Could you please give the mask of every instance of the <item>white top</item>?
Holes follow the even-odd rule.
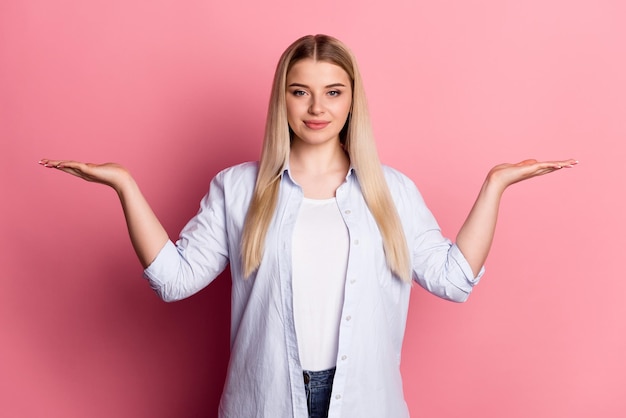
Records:
[[[300,360],[303,369],[313,371],[324,370],[335,367],[338,347],[340,318],[343,306],[344,292],[349,246],[349,235],[335,198],[320,200],[304,198],[297,216],[292,243],[293,297],[294,317]]]

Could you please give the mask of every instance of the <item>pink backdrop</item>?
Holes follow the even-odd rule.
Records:
[[[376,4],[353,0],[306,3],[292,1],[122,0],[67,1],[5,0],[0,4],[0,134],[2,162],[0,210],[0,415],[8,417],[215,417],[228,357],[229,278],[225,276],[193,298],[173,304],[162,303],[147,286],[127,238],[122,213],[113,191],[37,166],[40,157],[120,162],[130,167],[172,237],[195,212],[213,174],[234,163],[257,158],[272,73],[280,52],[295,38],[308,33],[331,33],[348,43],[360,59],[382,159],[416,180],[446,234],[454,236],[470,207],[487,170],[497,162],[576,157],[582,162],[577,168],[514,186],[505,196],[495,242],[483,281],[467,304],[457,305],[436,299],[417,287],[414,292],[403,356],[405,392],[413,417],[545,418],[620,417],[626,416],[626,311],[623,266],[626,233],[623,165],[626,158],[626,7],[622,0],[507,0],[387,1]]]

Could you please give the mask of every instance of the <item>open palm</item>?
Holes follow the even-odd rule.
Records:
[[[116,163],[110,163],[98,164],[59,160],[54,160],[43,159],[39,163],[46,167],[55,168],[83,179],[90,182],[94,182],[104,184],[116,188],[120,185],[119,184],[129,177],[128,171],[122,166]]]
[[[489,173],[488,178],[493,181],[497,182],[503,189],[513,184],[524,180],[554,172],[564,168],[571,168],[579,162],[573,159],[558,161],[539,162],[533,159],[528,159],[515,164],[506,163],[500,164],[492,168]]]

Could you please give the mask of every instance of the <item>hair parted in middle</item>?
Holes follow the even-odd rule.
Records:
[[[352,84],[352,107],[346,123],[340,134],[340,139],[356,174],[365,200],[380,230],[387,263],[392,272],[404,281],[411,282],[410,258],[406,240],[398,213],[389,191],[375,145],[363,84],[354,55],[342,42],[328,35],[308,35],[297,40],[286,49],[279,60],[274,77],[267,115],[264,139],[254,193],[245,221],[242,239],[242,265],[245,277],[249,277],[260,265],[264,250],[265,238],[276,208],[282,171],[286,166],[289,158],[291,139],[286,107],[286,85],[287,75],[295,63],[303,59],[328,62],[340,66],[348,75]]]

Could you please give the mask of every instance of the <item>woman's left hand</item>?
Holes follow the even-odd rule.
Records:
[[[488,181],[497,185],[503,190],[507,187],[515,183],[528,179],[557,171],[563,168],[571,168],[578,164],[578,160],[571,159],[560,161],[539,162],[533,159],[528,159],[515,164],[506,163],[497,165],[490,170],[487,179]]]
[[[512,184],[528,179],[557,171],[566,168],[571,168],[579,162],[574,159],[559,161],[539,162],[533,159],[528,159],[515,164],[499,164],[491,169],[471,211],[457,236],[456,243],[471,267],[474,275],[478,274],[486,259],[494,236],[500,201],[504,190]]]

